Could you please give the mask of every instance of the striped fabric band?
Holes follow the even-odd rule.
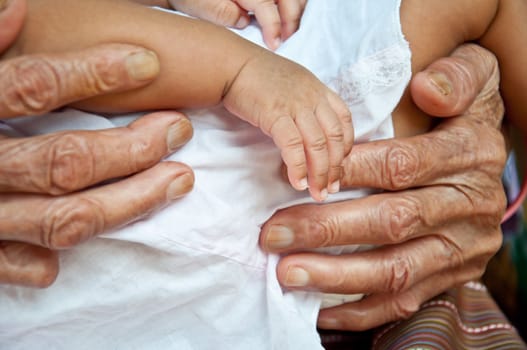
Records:
[[[479,283],[471,282],[463,286],[449,291],[424,304],[418,312],[407,320],[397,322],[387,326],[379,332],[374,339],[372,348],[377,350],[402,349],[527,349],[527,347],[514,328],[506,319],[488,293],[485,287]]]

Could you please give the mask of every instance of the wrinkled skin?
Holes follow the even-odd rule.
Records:
[[[175,112],[156,112],[139,119],[127,127],[96,131],[68,131],[32,137],[16,138],[0,135],[0,272],[0,283],[39,287],[46,287],[54,281],[59,271],[57,250],[70,248],[96,235],[140,218],[189,192],[192,188],[194,179],[191,169],[180,163],[159,161],[189,140],[192,135],[191,123],[182,115]],[[128,45],[110,44],[83,51],[54,55],[23,56],[15,59],[4,58],[0,63],[0,119],[22,115],[37,115],[74,101],[90,97],[144,86],[157,77],[159,66],[156,55],[142,48]],[[24,20],[25,0],[9,0],[6,8],[0,4],[0,49],[6,49],[15,38]],[[90,187],[104,181],[122,177],[126,178],[98,187]]]
[[[304,289],[343,294],[363,293],[368,296],[359,301],[321,310],[318,322],[320,329],[363,330],[412,315],[422,303],[451,287],[481,277],[490,258],[497,252],[502,242],[500,223],[506,203],[501,177],[506,159],[505,140],[500,130],[503,114],[502,100],[499,95],[497,62],[489,52],[471,44],[459,49],[449,58],[440,60],[414,78],[411,86],[412,96],[420,108],[432,115],[447,116],[462,114],[458,117],[444,119],[429,133],[414,137],[355,145],[344,164],[343,187],[373,187],[388,191],[357,200],[320,205],[301,205],[279,211],[263,226],[260,241],[263,249],[270,252],[291,253],[282,258],[277,268],[278,279],[282,285],[290,289]],[[380,247],[349,255],[335,256],[300,252],[307,249],[345,244],[374,244]],[[450,93],[440,93],[432,79],[438,72],[451,85]]]

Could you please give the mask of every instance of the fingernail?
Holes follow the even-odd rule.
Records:
[[[301,268],[297,267],[290,267],[287,272],[286,275],[285,282],[285,286],[290,287],[304,287],[308,285],[310,280],[310,277],[307,271]]]
[[[335,194],[333,193],[338,193],[340,189],[340,181],[338,180],[329,185],[329,193]]]
[[[451,94],[453,90],[453,88],[450,81],[445,74],[438,72],[431,72],[427,74],[433,86],[443,95],[446,96]]]
[[[321,201],[325,201],[326,200],[328,196],[328,192],[327,189],[323,189],[320,193],[320,197]]]
[[[280,37],[278,37],[273,40],[273,50],[276,50],[282,43],[282,41]]]
[[[153,79],[159,74],[160,68],[159,62],[157,56],[154,52],[145,50],[133,54],[127,57],[125,62],[127,71],[132,79],[140,81],[149,80]]]
[[[186,174],[181,175],[174,180],[172,182],[168,187],[167,192],[167,198],[169,201],[172,200],[177,199],[183,196],[191,191],[193,187],[194,183],[194,179],[193,175],[189,173],[184,173]]]
[[[300,190],[304,190],[308,188],[308,182],[307,178],[305,178],[301,179],[298,183],[298,186]]]
[[[167,145],[169,152],[173,152],[177,149],[182,146],[186,143],[192,138],[193,134],[193,129],[191,124],[189,120],[183,118],[174,124],[169,127],[167,133]]]
[[[249,18],[244,16],[241,16],[235,25],[235,28],[237,28],[241,29],[246,27],[250,22]]]
[[[277,249],[285,248],[293,244],[294,240],[294,232],[286,226],[278,225],[272,225],[269,229],[266,236],[266,248]]]
[[[328,329],[339,329],[340,327],[340,321],[337,319],[329,317],[326,318],[322,316],[319,316],[319,318],[317,322],[317,326],[321,328]]]

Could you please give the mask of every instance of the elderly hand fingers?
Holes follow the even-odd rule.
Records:
[[[277,268],[277,275],[281,285],[289,289],[314,290],[323,292],[340,294],[373,293],[399,293],[404,291],[432,275],[463,266],[467,259],[481,255],[479,247],[470,246],[470,240],[463,242],[454,242],[438,235],[425,237],[407,242],[398,245],[375,248],[371,250],[336,256],[311,253],[291,254],[281,259]]]
[[[0,1],[0,28],[3,28],[0,32],[0,53],[4,51],[15,39],[20,32],[24,23],[26,12],[26,0],[12,0],[4,2]]]
[[[373,328],[389,322],[408,318],[421,308],[428,306],[426,302],[451,287],[460,283],[467,282],[478,277],[478,274],[474,274],[472,269],[469,265],[466,269],[458,270],[448,270],[441,274],[432,276],[418,283],[410,289],[402,293],[385,293],[373,294],[359,301],[321,310],[319,316],[318,323],[318,327],[325,329],[335,329],[361,331]]]
[[[5,139],[0,141],[0,159],[2,163],[0,170],[0,191],[5,192],[19,192],[46,193],[56,195],[71,192],[112,178],[129,175],[152,166],[169,153],[190,139],[192,132],[191,123],[182,115],[175,112],[157,112],[137,120],[127,127],[104,130],[63,132],[26,138]]]
[[[5,118],[24,115],[34,115],[43,113],[72,102],[103,94],[133,89],[148,84],[159,74],[159,63],[156,56],[153,52],[135,46],[116,44],[108,44],[73,53],[53,54],[24,56],[6,60],[0,63],[0,117]]]
[[[0,284],[8,284],[25,286],[30,287],[46,287],[53,283],[58,273],[59,265],[58,257],[57,253],[45,248],[31,245],[25,243],[0,241]]]
[[[451,56],[437,60],[422,72],[416,74],[411,83],[411,93],[416,104],[427,113],[434,116],[455,116],[463,113],[469,108],[480,93],[484,95],[491,91],[497,91],[499,87],[499,73],[497,60],[493,54],[479,46],[471,44],[467,44],[455,50]],[[494,115],[486,118],[496,118]]]
[[[300,205],[278,211],[263,225],[260,238],[260,244],[265,251],[276,252],[290,252],[321,247],[358,244],[381,244],[398,243],[436,232],[437,228],[456,220],[469,217],[481,220],[485,217],[488,225],[499,223],[504,198],[493,196],[494,192],[489,184],[489,191],[481,193],[489,196],[482,197],[480,193],[470,195],[453,186],[433,186],[405,192],[376,194],[354,200],[320,205]]]
[[[469,169],[480,169],[488,164],[501,173],[503,168],[495,165],[504,164],[506,157],[506,150],[503,136],[496,129],[487,127],[470,119],[461,117],[447,120],[440,124],[433,132],[408,138],[372,142],[355,145],[350,154],[345,158],[343,163],[344,175],[342,179],[342,187],[368,187],[397,190],[432,184],[452,183],[452,177],[461,172],[460,177]]]
[[[55,197],[17,194],[0,196],[0,209],[1,217],[0,240],[20,241],[54,249],[69,248],[94,236],[133,221],[144,216],[189,192],[192,188],[194,180],[191,170],[186,165],[170,162],[162,162],[152,168],[128,178],[114,183],[61,197]]]

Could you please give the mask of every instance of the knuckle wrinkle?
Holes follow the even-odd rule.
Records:
[[[390,292],[394,293],[398,293],[404,290],[410,283],[410,275],[412,268],[410,261],[406,258],[401,257],[397,257],[391,266],[391,277],[389,281],[388,286]]]
[[[406,319],[410,317],[419,310],[420,305],[413,297],[407,296],[405,297],[401,297],[394,299],[393,304],[394,320],[402,319]]]
[[[385,173],[386,174],[392,189],[404,189],[412,186],[416,178],[419,167],[420,169],[419,158],[415,152],[416,151],[406,148],[396,146],[388,151],[385,163],[386,166]]]
[[[90,148],[85,138],[77,134],[65,134],[60,135],[52,141],[49,151],[49,171],[50,187],[49,192],[52,194],[60,194],[69,192],[80,189],[90,184],[94,180],[95,162],[93,155],[90,151]]]
[[[78,198],[76,199],[61,199],[56,201],[49,207],[41,225],[41,242],[43,246],[53,249],[63,249],[70,248],[88,239],[103,230],[105,219],[104,213],[101,207],[94,202],[86,199]]]
[[[418,228],[422,223],[419,207],[417,203],[408,198],[400,197],[402,198],[391,198],[384,201],[379,205],[379,213],[381,226],[389,240],[393,243],[399,243],[409,238],[415,234]]]
[[[60,89],[59,76],[54,66],[44,59],[37,57],[33,57],[30,59],[22,60],[18,60],[3,68],[1,74],[5,82],[5,90],[1,92],[2,97],[6,104],[9,110],[19,115],[31,115],[40,114],[50,110],[55,107],[60,96]]]

